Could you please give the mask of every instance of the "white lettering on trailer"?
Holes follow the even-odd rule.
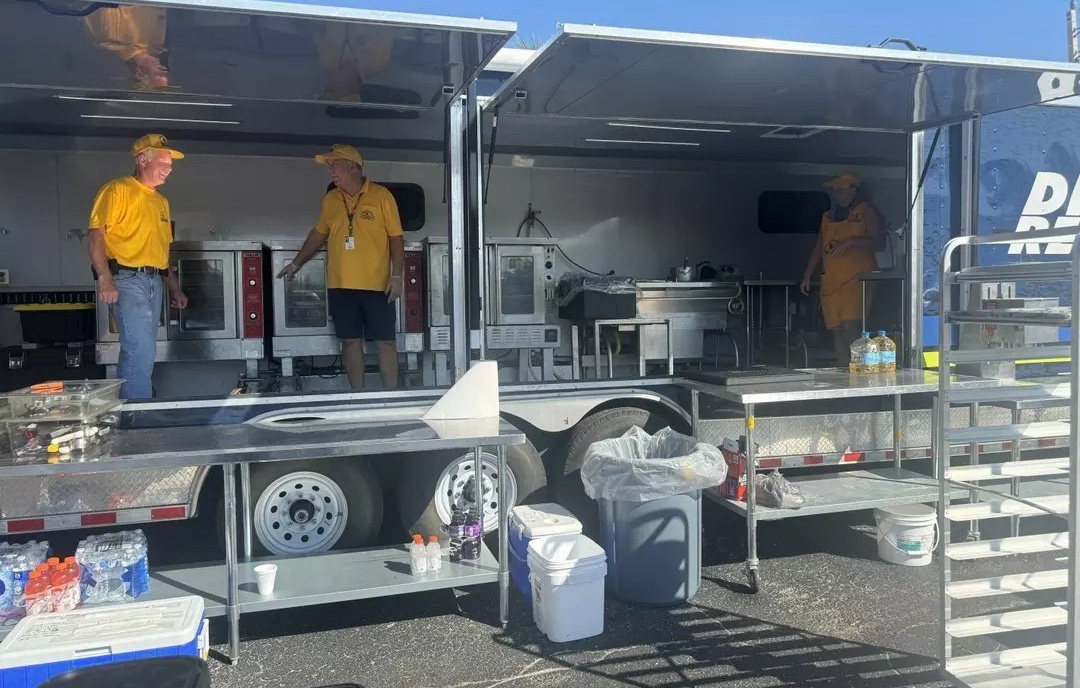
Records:
[[[1047,171],[1039,171],[1036,176],[1016,227],[1017,232],[1057,228],[1080,227],[1080,186],[1080,179],[1075,183],[1071,194],[1068,180],[1060,174]],[[1047,243],[1044,252],[1039,243],[1011,244],[1008,249],[1010,255],[1069,255],[1072,245],[1071,240],[1063,242]],[[1064,214],[1057,216],[1051,224],[1052,217],[1064,208]]]

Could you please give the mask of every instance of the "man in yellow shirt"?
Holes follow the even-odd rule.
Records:
[[[173,160],[183,158],[180,152],[170,148],[165,137],[159,134],[148,134],[138,139],[130,149],[136,166],[132,175],[112,180],[100,189],[95,199],[89,222],[89,253],[100,302],[107,305],[118,328],[120,345],[117,373],[124,381],[120,394],[125,399],[143,399],[152,397],[151,380],[156,350],[156,338],[162,304],[162,276],[166,278],[172,305],[181,309],[187,307],[187,301],[169,264],[169,250],[173,239],[169,203],[157,190],[171,173]]]
[[[282,270],[278,277],[292,278],[303,264],[325,245],[328,253],[327,269],[328,305],[338,338],[342,341],[343,360],[349,381],[354,390],[363,388],[365,367],[363,344],[365,340],[377,342],[379,368],[385,388],[397,387],[396,313],[393,301],[400,297],[403,286],[404,247],[403,233],[396,201],[386,188],[367,179],[363,173],[363,160],[356,148],[336,143],[329,152],[314,156],[318,163],[327,165],[335,187],[324,196],[317,223],[293,261]]]

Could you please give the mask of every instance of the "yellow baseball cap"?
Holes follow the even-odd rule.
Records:
[[[825,182],[823,186],[835,188],[856,187],[860,185],[861,181],[860,177],[855,173],[845,172],[834,177]]]
[[[354,146],[343,144],[334,144],[329,152],[318,154],[314,157],[317,163],[324,164],[334,160],[345,160],[353,162],[359,165],[363,165],[363,158]]]
[[[185,158],[183,154],[177,150],[170,148],[166,136],[159,134],[146,134],[135,141],[131,149],[133,157],[149,150],[163,150],[168,151],[172,159],[180,159]]]

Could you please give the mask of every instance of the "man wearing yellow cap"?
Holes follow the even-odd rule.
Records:
[[[170,148],[165,137],[159,134],[148,134],[138,139],[131,148],[135,166],[133,174],[107,182],[97,193],[89,221],[89,253],[100,302],[107,305],[117,326],[120,345],[117,375],[124,380],[120,395],[128,400],[152,397],[151,380],[156,349],[156,338],[162,303],[162,276],[166,279],[173,307],[184,309],[188,302],[169,266],[169,250],[173,239],[169,203],[157,190],[171,174],[173,161],[184,157],[180,152]]]
[[[809,294],[810,285],[820,262],[825,263],[821,281],[820,300],[826,328],[832,332],[837,364],[845,368],[849,362],[851,343],[860,336],[863,307],[862,285],[857,279],[858,274],[873,271],[876,267],[875,253],[884,249],[885,238],[880,213],[871,203],[859,199],[860,178],[852,173],[843,173],[825,182],[833,207],[822,216],[820,233],[805,270],[800,289],[805,296]],[[872,294],[872,284],[867,284],[866,295],[868,301]]]
[[[329,152],[314,156],[316,161],[327,166],[334,186],[323,198],[318,220],[296,257],[279,273],[279,277],[292,278],[303,264],[325,245],[328,253],[327,269],[328,305],[337,336],[342,342],[343,359],[349,382],[354,389],[363,389],[365,366],[363,346],[365,340],[377,342],[379,367],[384,386],[389,389],[397,386],[396,314],[394,302],[401,294],[403,286],[404,247],[402,227],[395,199],[386,188],[367,179],[363,172],[363,160],[356,148],[336,143]]]

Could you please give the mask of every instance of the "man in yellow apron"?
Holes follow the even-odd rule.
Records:
[[[160,7],[120,5],[99,7],[84,18],[84,24],[88,32],[99,46],[125,63],[130,71],[132,89],[149,90],[165,89],[169,87],[168,70],[163,61],[168,51],[165,46],[166,28],[166,9]]]
[[[884,248],[885,238],[879,211],[870,203],[859,199],[860,178],[852,173],[843,173],[825,182],[832,201],[832,208],[823,215],[819,236],[806,266],[800,288],[804,296],[809,294],[810,284],[821,262],[825,265],[821,278],[820,301],[826,327],[832,333],[837,365],[844,367],[848,366],[850,345],[861,333],[864,306],[862,284],[857,278],[858,274],[873,271],[876,267],[875,253]],[[872,282],[866,285],[866,297],[868,302],[872,295]]]

